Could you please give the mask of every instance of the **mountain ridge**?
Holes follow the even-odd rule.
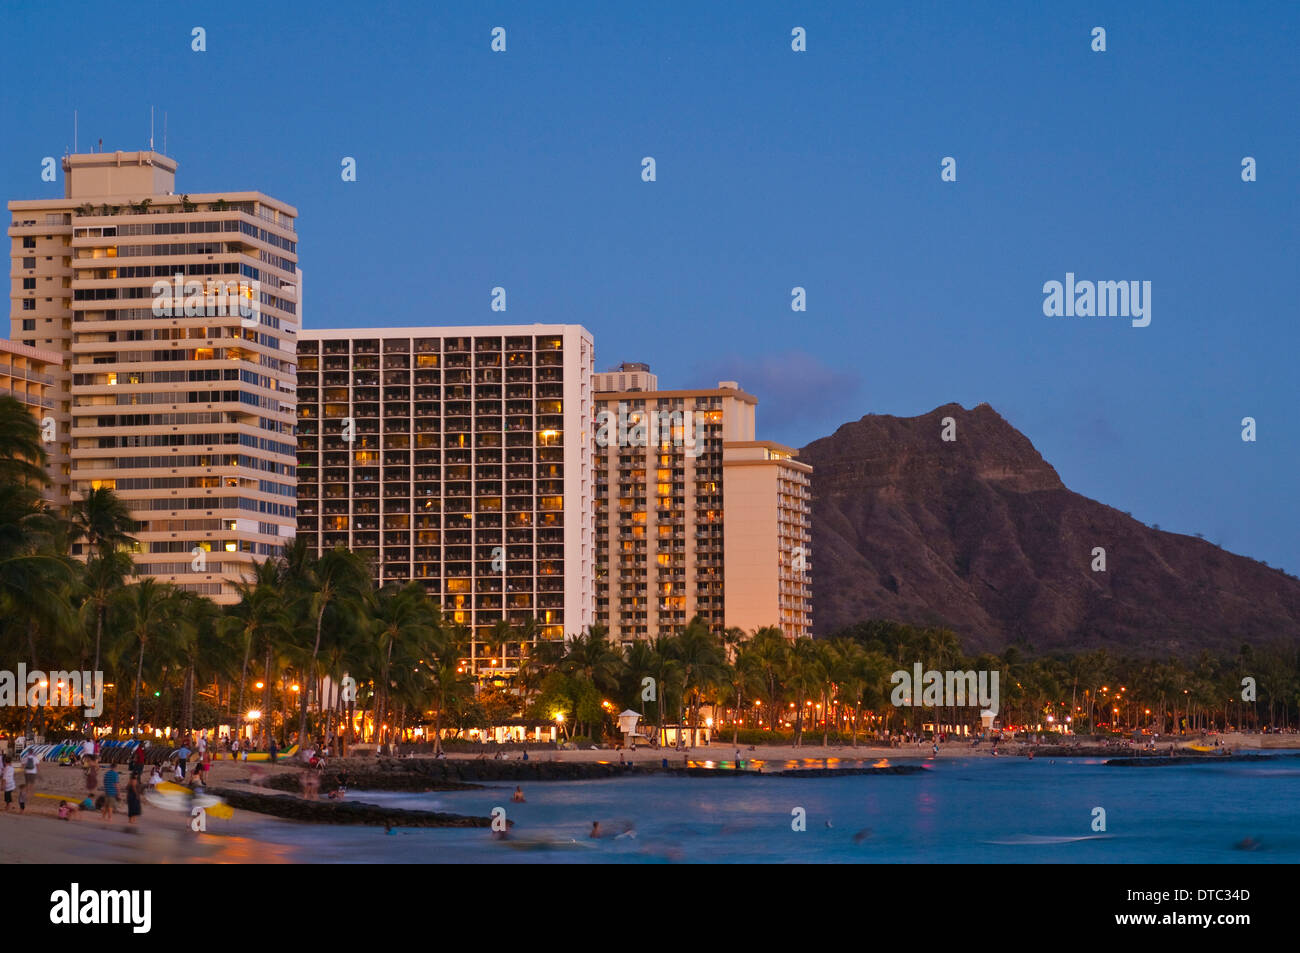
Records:
[[[1028,439],[985,402],[969,410],[950,402],[916,418],[868,414],[805,446],[798,457],[813,466],[812,554],[814,634],[824,637],[839,627],[872,618],[951,627],[971,648],[996,651],[1012,643],[1043,651],[1105,648],[1143,655],[1234,650],[1243,642],[1259,643],[1300,636],[1300,581],[1250,558],[1228,552],[1201,539],[1151,528],[1117,509],[1071,491]],[[1095,571],[1097,547],[1104,550],[1105,571]],[[946,417],[951,419],[954,440],[942,440]]]

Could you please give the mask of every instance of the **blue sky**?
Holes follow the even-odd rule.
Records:
[[[759,396],[759,435],[800,446],[866,413],[921,414],[945,402],[990,403],[1031,439],[1071,488],[1152,522],[1300,572],[1295,472],[1300,459],[1296,374],[1299,225],[1297,186],[1300,4],[1068,3],[270,4],[6,4],[1,176],[6,200],[62,193],[39,179],[40,159],[72,147],[72,109],[80,110],[80,147],[146,148],[151,104],[161,151],[163,110],[181,192],[256,188],[298,206],[308,326],[491,323],[490,288],[507,288],[509,322],[579,322],[595,333],[598,367],[644,359],[668,386],[703,386],[731,377]],[[1140,329],[1119,318],[1045,318],[1042,285],[1070,271],[1082,279],[1152,281],[1152,325]],[[791,287],[807,288],[808,312],[790,311]],[[1257,158],[1258,182],[1241,182],[1242,156]],[[957,182],[940,182],[942,157],[957,158]],[[1240,440],[1242,417],[1257,418],[1258,442]],[[341,157],[357,158],[358,181],[341,181]],[[807,29],[807,53],[790,51],[792,27]],[[641,157],[657,159],[657,182],[641,182]],[[492,27],[506,28],[506,53],[490,52]],[[1092,27],[1107,29],[1107,52],[1090,50]],[[207,52],[191,51],[192,27],[206,29]]]

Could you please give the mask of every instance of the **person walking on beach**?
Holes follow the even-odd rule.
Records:
[[[117,805],[119,776],[114,767],[110,764],[103,777],[104,797],[103,796],[102,815],[104,820],[111,820],[113,812]]]
[[[38,758],[33,750],[29,750],[23,760],[24,778],[24,786],[20,802],[20,809],[25,808],[26,799],[34,795],[37,781],[38,769]]]
[[[268,750],[269,754],[269,760],[272,765],[277,764],[277,747],[274,738],[272,737],[269,742],[269,746]]]
[[[5,812],[12,810],[13,793],[15,789],[15,778],[13,762],[9,755],[5,754],[3,757],[3,774],[2,772]]]
[[[145,751],[144,747],[145,743],[142,742],[137,745],[132,758],[131,777],[136,778],[140,778],[142,774],[145,762]]]
[[[85,787],[88,796],[93,798],[99,782],[99,772],[98,765],[92,757],[86,761],[85,774]]]
[[[128,782],[127,789],[128,823],[134,825],[138,816],[142,813],[141,796],[141,781],[139,776],[133,775]]]

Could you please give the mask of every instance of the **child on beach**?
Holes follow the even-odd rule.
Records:
[[[65,801],[61,801],[58,810],[58,818],[65,821],[71,819],[72,810],[66,799]]]

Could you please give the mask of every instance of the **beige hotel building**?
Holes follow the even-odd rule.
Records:
[[[59,448],[52,463],[73,500],[92,487],[111,486],[130,507],[137,524],[137,570],[228,604],[237,598],[231,584],[295,533],[295,349],[301,315],[295,208],[255,191],[176,194],[176,161],[157,152],[116,152],[69,155],[63,159],[64,197],[11,202],[11,337],[25,347],[58,354],[60,365],[49,367]],[[156,287],[180,281],[180,296]]]
[[[41,432],[55,438],[44,443],[48,457],[47,469],[53,482],[45,494],[46,499],[57,508],[66,506],[68,502],[69,467],[66,442],[58,442],[57,414],[65,419],[69,410],[62,354],[6,340],[0,340],[0,395],[14,398],[27,407],[41,426]]]
[[[595,375],[597,560],[596,565],[596,620],[608,627],[611,639],[622,643],[680,632],[695,614],[704,617],[716,633],[731,626],[751,632],[763,626],[779,626],[789,638],[811,635],[810,466],[796,460],[797,450],[755,438],[756,398],[729,381],[707,390],[659,390],[657,378],[643,363],[624,363],[616,370]]]
[[[518,668],[520,643],[489,654],[486,636],[502,618],[518,629],[536,618],[536,638],[557,640],[585,629],[594,619],[595,520],[593,487],[592,406],[593,343],[590,333],[578,325],[525,326],[424,327],[304,331],[298,346],[298,532],[318,554],[340,545],[370,558],[379,584],[417,580],[429,590],[450,621],[472,632],[472,670],[509,672]]]

